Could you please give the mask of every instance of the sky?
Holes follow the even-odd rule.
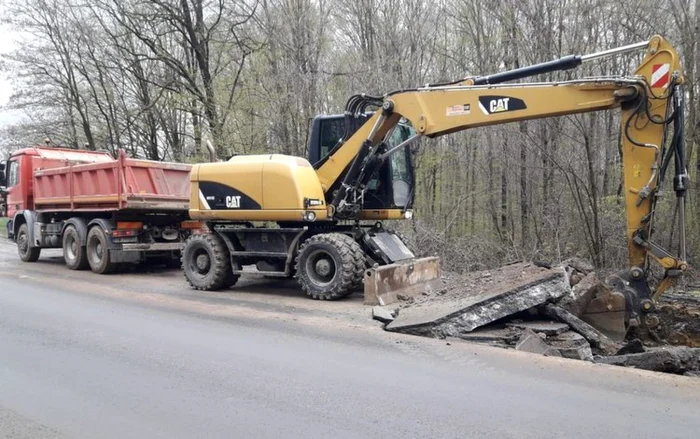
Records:
[[[12,93],[12,85],[10,79],[4,74],[0,74],[0,129],[11,123],[15,122],[19,119],[19,115],[10,111],[2,109],[2,106],[6,105]],[[7,25],[3,24],[0,24],[0,56],[1,56],[10,52],[14,49],[15,45],[16,34],[9,29]],[[0,14],[4,8],[0,6]]]

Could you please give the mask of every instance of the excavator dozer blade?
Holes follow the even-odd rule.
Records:
[[[401,299],[418,295],[424,292],[438,291],[444,287],[440,278],[439,257],[427,257],[426,258],[412,259],[401,261],[386,265],[374,267],[366,270],[364,280],[364,305],[385,305],[394,303]]]

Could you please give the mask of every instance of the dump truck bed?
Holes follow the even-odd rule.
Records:
[[[34,204],[37,211],[86,211],[146,210],[156,212],[188,211],[190,184],[189,177],[191,165],[130,159],[122,152],[116,160],[97,163],[78,164],[53,168],[36,170],[33,177],[34,193]]]

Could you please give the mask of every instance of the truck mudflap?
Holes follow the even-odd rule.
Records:
[[[424,292],[438,291],[444,288],[440,275],[439,257],[426,257],[424,258],[404,260],[381,266],[377,266],[366,270],[364,278],[364,305],[387,305],[409,297],[417,296]]]

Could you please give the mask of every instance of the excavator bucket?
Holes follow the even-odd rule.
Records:
[[[622,292],[613,290],[610,285],[601,285],[597,288],[596,295],[592,299],[579,318],[589,324],[615,342],[620,342],[624,341],[628,330],[630,316],[627,310],[628,304],[625,296]]]
[[[439,257],[426,257],[422,258],[404,260],[381,266],[377,266],[366,270],[364,280],[364,305],[386,305],[408,297],[419,295],[424,292],[438,291],[444,287],[440,278]]]

